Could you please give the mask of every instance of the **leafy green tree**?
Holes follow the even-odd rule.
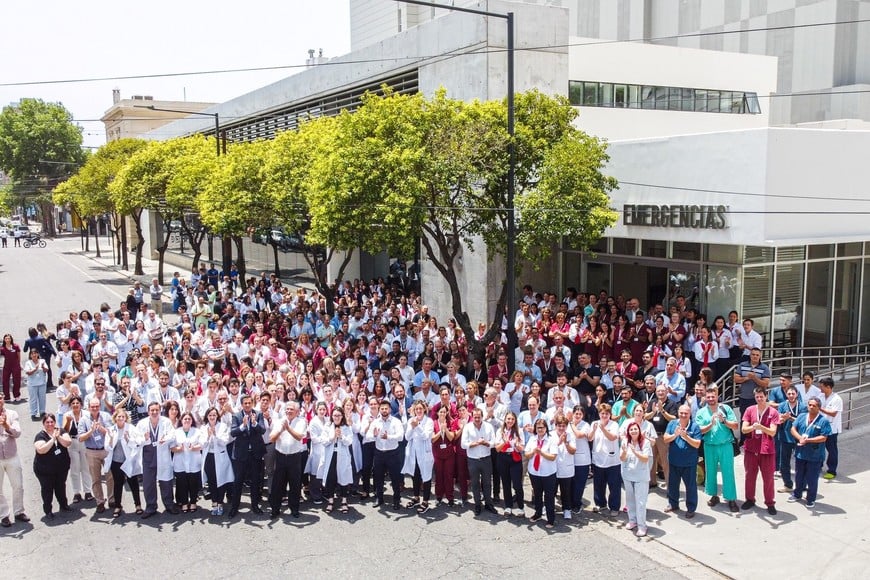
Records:
[[[485,248],[489,259],[506,254],[509,210],[507,191],[510,140],[506,129],[507,105],[503,102],[466,102],[448,99],[443,89],[427,100],[417,95],[369,95],[344,131],[331,163],[320,179],[340,181],[331,193],[336,196],[312,207],[312,231],[317,215],[332,211],[326,222],[336,222],[353,208],[373,223],[390,225],[387,236],[372,235],[368,245],[380,243],[399,248],[408,245],[408,237],[418,235],[427,258],[446,281],[451,296],[453,315],[464,331],[472,352],[480,354],[497,333],[506,307],[507,284],[516,282],[504,279],[488,333],[478,341],[463,302],[463,296],[457,273],[458,258],[464,249]],[[515,206],[517,256],[534,264],[547,255],[564,236],[584,247],[596,241],[618,216],[610,209],[608,193],[617,183],[601,173],[607,158],[604,144],[572,127],[576,112],[565,99],[531,91],[516,96],[516,182]]]
[[[102,146],[97,152],[90,156],[76,174],[60,184],[54,189],[53,202],[58,205],[69,205],[70,209],[78,216],[82,223],[93,222],[98,215],[109,214],[114,232],[118,258],[126,269],[126,252],[122,252],[122,229],[123,217],[118,211],[109,192],[109,186],[131,157],[148,143],[144,140],[127,138],[109,142]],[[95,234],[96,251],[99,257],[98,236]]]
[[[265,141],[235,144],[227,155],[220,157],[196,199],[196,206],[203,224],[213,233],[233,238],[237,249],[237,264],[240,279],[244,279],[246,275],[244,255],[241,239],[258,228],[271,226],[270,205],[263,193],[263,180],[262,169],[270,143]]]
[[[50,236],[55,234],[55,226],[51,209],[50,191],[59,180],[67,176],[84,162],[85,154],[82,148],[82,129],[73,123],[71,113],[59,103],[47,103],[40,99],[25,98],[16,104],[6,106],[0,114],[0,167],[14,179],[19,194],[17,202],[24,207],[30,201],[37,203],[41,211],[44,229]]]

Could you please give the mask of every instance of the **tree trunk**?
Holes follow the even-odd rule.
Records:
[[[171,231],[168,227],[164,227],[164,237],[161,245],[157,248],[158,254],[158,271],[157,276],[159,285],[163,286],[164,280],[164,264],[165,254],[168,249],[169,242],[171,235]],[[163,220],[161,215],[162,224],[166,225],[170,221]]]
[[[135,256],[134,275],[140,276],[144,274],[142,263],[142,257],[144,249],[144,237],[142,229],[141,218],[143,210],[138,210],[131,215],[134,221],[134,224],[137,237],[137,242],[135,248]]]
[[[279,257],[278,244],[272,240],[270,244],[272,246],[274,259],[274,273],[280,280],[281,272],[279,261]]]
[[[90,249],[90,237],[89,226],[87,222],[82,222],[82,232],[84,240],[84,251],[89,253]]]
[[[122,257],[122,269],[129,270],[128,252],[127,237],[127,223],[126,216],[121,215],[121,250],[120,254]]]
[[[99,258],[101,257],[101,254],[99,242],[99,222],[94,218],[95,229],[94,234],[96,257]]]
[[[235,242],[237,253],[236,265],[238,270],[240,287],[244,290],[245,286],[247,273],[246,268],[244,252],[243,241],[242,237],[238,236],[231,237],[226,240]],[[231,267],[229,267],[226,272],[231,271]]]
[[[235,239],[235,236],[226,235],[222,235],[221,238],[222,243],[221,247],[222,251],[222,268],[224,272],[230,272],[232,263],[232,243]],[[242,264],[237,263],[240,273],[243,267]],[[241,253],[239,252],[238,262],[242,262]],[[241,249],[240,242],[237,242],[237,248]]]

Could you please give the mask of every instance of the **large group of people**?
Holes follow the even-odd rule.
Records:
[[[721,472],[722,496],[731,512],[754,507],[759,472],[767,511],[775,515],[774,472],[779,472],[790,500],[814,505],[823,462],[827,462],[826,478],[835,477],[842,402],[827,377],[815,384],[811,373],[794,386],[786,374],[772,390],[770,369],[761,360],[761,340],[750,319],[717,316],[709,328],[703,315],[680,299],[641,310],[638,299],[567,291],[564,298],[525,287],[522,299],[481,358],[471,356],[463,330],[452,320],[442,325],[413,292],[406,294],[382,280],[339,284],[333,305],[316,293],[289,289],[273,276],[244,282],[203,266],[185,279],[176,272],[171,285],[172,323],[163,317],[162,289],[155,279],[147,290],[137,283],[119,306],[72,312],[51,331],[43,323],[31,329],[22,350],[8,333],[2,343],[4,397],[0,398],[0,472],[12,482],[12,507],[6,502],[0,476],[0,526],[26,519],[16,441],[21,433],[18,415],[9,405],[22,402],[21,382],[26,382],[31,420],[43,424],[35,440],[34,472],[40,482],[45,517],[90,502],[117,519],[129,513],[149,519],[162,508],[174,515],[198,510],[203,500],[213,516],[237,517],[246,489],[251,513],[299,517],[303,500],[327,512],[348,513],[352,501],[425,513],[434,508],[466,508],[557,525],[557,499],[563,520],[581,512],[587,480],[592,482],[592,512],[613,517],[626,510],[629,529],[639,536],[647,535],[646,504],[662,478],[667,494],[665,512],[679,512],[682,488],[687,519],[696,515],[699,471],[712,508],[721,502],[717,476]],[[738,410],[723,402],[715,381],[736,364],[733,377],[739,389]],[[738,506],[733,459],[740,438],[746,474],[743,506]],[[45,394],[53,390],[58,410],[48,413]],[[125,510],[125,489],[132,496],[132,509]]]

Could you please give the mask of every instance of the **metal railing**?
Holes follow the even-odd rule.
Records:
[[[867,423],[870,418],[870,381],[863,382],[839,392],[840,397],[843,399],[844,415],[842,418],[843,429],[848,430]]]
[[[845,367],[870,360],[870,342],[864,342],[847,345],[835,346],[801,347],[792,348],[774,347],[762,349],[762,360],[768,364],[774,374],[787,370],[798,377],[807,370],[817,374],[828,374],[841,367]]]

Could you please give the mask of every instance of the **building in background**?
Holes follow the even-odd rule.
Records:
[[[558,249],[549,262],[522,271],[536,289],[562,292],[568,287],[636,296],[644,303],[674,300],[679,293],[712,318],[733,309],[754,318],[767,346],[797,347],[870,342],[870,237],[864,224],[870,208],[866,191],[870,168],[862,159],[870,148],[869,113],[861,84],[870,68],[870,51],[864,50],[870,23],[804,27],[798,25],[860,18],[870,3],[844,0],[728,0],[701,4],[698,0],[455,1],[455,5],[516,14],[516,88],[521,91],[531,88],[567,96],[580,112],[577,127],[609,141],[611,161],[606,171],[621,181],[612,201],[622,218],[590,254],[572,246],[571,240],[557,240]],[[503,20],[382,0],[351,0],[352,52],[207,110],[233,120],[225,125],[229,142],[273,137],[277,131],[293,129],[304,114],[329,115],[358,106],[360,95],[385,83],[398,91],[431,94],[442,85],[453,98],[501,99],[506,93],[505,29]],[[477,248],[463,254],[459,275],[471,321],[492,319],[496,282],[504,278],[504,264]],[[450,312],[449,293],[435,269],[422,260],[422,293],[432,312]],[[172,123],[148,135],[158,139],[195,132],[214,132],[207,118]],[[384,256],[363,256],[347,276],[369,278],[387,272]],[[730,34],[742,28],[771,28],[763,31]]]
[[[147,109],[152,106],[156,109],[171,109],[195,112],[201,111],[215,104],[199,102],[154,100],[152,96],[135,95],[128,99],[121,99],[120,89],[113,89],[113,105],[107,110],[101,119],[105,127],[107,142],[125,138],[141,138],[165,125],[179,120],[184,117],[182,113]]]

